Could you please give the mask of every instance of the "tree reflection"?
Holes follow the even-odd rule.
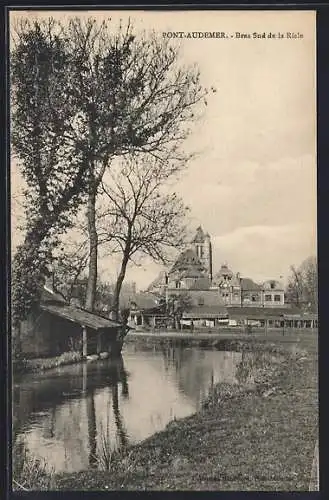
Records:
[[[128,375],[126,370],[125,370],[123,357],[121,355],[118,361],[117,371],[118,377],[118,379],[122,385],[122,396],[126,399],[130,398],[129,397],[129,396]]]
[[[108,469],[110,466],[113,449],[111,442],[109,405],[107,410],[105,430],[100,423],[99,436],[99,446],[97,450],[97,438],[96,415],[94,396],[95,396],[95,388],[89,388],[86,395],[88,428],[89,450],[89,466],[94,468],[97,464],[104,468]],[[126,448],[128,444],[127,432],[125,428],[120,410],[119,389],[119,384],[122,383],[122,394],[125,398],[129,397],[128,377],[124,366],[124,362],[122,356],[108,366],[108,374],[107,378],[110,391],[110,396],[112,400],[112,406],[115,425],[116,425],[120,448]],[[99,370],[99,377],[102,379],[105,375],[103,371]]]
[[[110,409],[112,408],[118,441],[119,449],[125,449],[128,445],[128,438],[127,433],[120,410],[119,385],[121,382],[122,386],[122,394],[123,398],[128,398],[129,396],[128,376],[124,366],[123,358],[121,356],[116,362],[110,365],[110,375],[108,387],[109,391],[109,398],[106,413],[106,423],[104,427],[100,424],[98,440],[97,461],[99,466],[104,470],[109,470],[111,466],[112,456],[115,450],[115,446],[111,439],[111,434],[110,430],[111,424]]]
[[[128,380],[127,373],[124,367],[124,361],[121,355],[117,365],[117,378],[116,382],[112,386],[112,403],[115,422],[117,429],[117,433],[119,438],[120,448],[126,448],[128,443],[127,433],[121,414],[119,404],[119,393],[118,386],[121,381],[122,385],[122,394],[124,398],[129,398],[129,393]]]
[[[201,400],[211,383],[211,379],[213,370],[211,366],[204,363],[205,357],[205,352],[191,348],[187,349],[179,345],[171,345],[162,350],[166,372],[172,366],[175,370],[179,390],[187,396],[193,401],[199,402]]]
[[[94,396],[94,389],[86,395],[87,417],[88,431],[89,453],[89,463],[90,467],[95,467],[97,464],[97,446],[96,437],[97,433],[96,428],[96,416]]]
[[[117,433],[119,438],[120,448],[126,449],[125,448],[127,447],[128,443],[127,432],[125,428],[119,407],[118,386],[118,384],[114,384],[111,389],[112,389],[112,404],[115,422],[117,429]]]
[[[73,468],[83,466],[95,467],[100,465],[99,458],[103,444],[103,433],[109,459],[117,446],[115,442],[117,436],[118,446],[125,448],[129,444],[121,407],[129,397],[129,379],[122,356],[117,359],[62,367],[56,371],[40,376],[34,374],[26,377],[13,387],[12,447],[25,432],[24,425],[33,430],[34,434],[40,436],[48,441],[46,446],[53,446],[58,452],[56,456],[48,456],[49,449],[44,451],[41,442],[38,450],[52,463],[59,464],[59,471],[66,466],[63,454],[67,454],[68,462]],[[35,436],[31,434],[27,439],[32,442]]]

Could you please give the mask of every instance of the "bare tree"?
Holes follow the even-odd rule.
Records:
[[[89,241],[89,276],[86,301],[86,308],[93,310],[97,278],[97,254],[98,240],[95,209],[98,192],[104,173],[116,156],[141,152],[151,155],[160,162],[170,160],[182,166],[188,158],[181,146],[190,133],[190,125],[195,119],[198,106],[208,92],[200,86],[199,71],[194,67],[184,67],[179,61],[179,51],[166,40],[154,35],[135,35],[131,25],[115,27],[106,22],[99,24],[92,17],[85,21],[75,18],[65,25],[51,19],[47,21],[21,21],[17,34],[11,60],[13,109],[12,143],[27,184],[25,208],[28,221],[24,245],[19,248],[13,266],[17,286],[14,293],[15,315],[23,317],[36,297],[33,291],[40,288],[41,274],[45,273],[59,234],[72,225],[72,213],[76,212],[82,201],[87,198],[87,210]],[[25,268],[36,269],[35,278],[23,281]]]
[[[306,303],[308,308],[314,312],[317,312],[318,304],[318,269],[317,260],[315,256],[310,256],[301,263],[300,270],[303,280],[304,295],[304,299]]]
[[[301,304],[303,299],[303,288],[302,277],[300,272],[293,264],[290,268],[291,274],[289,278],[288,285],[286,291],[286,296],[289,301],[295,304],[298,308]]]
[[[101,244],[108,243],[112,252],[120,252],[121,262],[114,291],[113,307],[113,317],[118,318],[120,292],[125,276],[128,264],[134,257],[149,255],[153,260],[166,263],[169,257],[168,250],[183,244],[185,240],[186,230],[185,226],[187,209],[176,193],[166,194],[165,185],[178,169],[169,162],[160,162],[154,158],[142,156],[129,158],[113,166],[102,186],[105,202],[107,198],[108,208],[103,210],[103,215],[100,223],[99,236]]]
[[[306,308],[314,312],[317,312],[318,300],[318,282],[317,261],[316,257],[312,256],[304,260],[298,268],[291,266],[291,273],[286,291],[286,297],[288,301],[294,304],[298,307]]]
[[[90,244],[89,275],[86,302],[86,307],[91,310],[94,306],[97,277],[97,257],[98,239],[96,227],[96,201],[99,187],[106,169],[111,163],[114,157],[133,152],[143,152],[152,155],[160,161],[170,159],[177,163],[184,163],[188,157],[179,148],[190,132],[189,124],[195,119],[196,106],[205,96],[206,92],[200,84],[197,68],[185,67],[179,64],[178,49],[171,46],[170,42],[155,35],[136,35],[130,23],[124,28],[120,25],[117,29],[104,22],[100,25],[92,18],[84,22],[77,18],[70,21],[67,32],[71,45],[72,62],[71,69],[72,78],[75,83],[76,97],[75,105],[81,110],[83,135],[84,139],[80,145],[87,162],[89,177],[87,215]]]
[[[52,271],[54,287],[64,295],[67,300],[71,299],[76,288],[80,285],[88,267],[89,255],[88,240],[86,237],[67,242],[61,246],[60,250],[53,257]],[[81,290],[81,296],[85,302],[85,290]]]

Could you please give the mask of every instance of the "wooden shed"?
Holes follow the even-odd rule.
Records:
[[[112,352],[117,349],[124,326],[120,323],[70,304],[58,293],[52,290],[45,288],[39,305],[33,309],[26,321],[22,322],[20,336],[21,350],[23,354],[31,356],[55,356],[67,351],[73,350],[80,352],[85,356],[92,354],[98,354],[102,352]]]

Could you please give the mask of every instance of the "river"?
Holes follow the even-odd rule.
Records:
[[[26,447],[34,456],[43,459],[55,472],[85,470],[91,467],[101,467],[103,462],[100,458],[107,452],[136,443],[161,430],[173,419],[187,416],[197,411],[213,385],[219,382],[237,384],[236,371],[241,359],[242,353],[173,346],[145,348],[136,347],[133,343],[124,347],[122,358],[115,362],[107,360],[61,367],[39,374],[26,375],[14,381],[13,408],[13,441],[17,444],[23,441]]]

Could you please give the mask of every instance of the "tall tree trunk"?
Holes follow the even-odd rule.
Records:
[[[85,308],[90,311],[94,310],[96,294],[97,279],[98,249],[98,236],[96,228],[96,197],[97,187],[94,185],[90,191],[88,196],[87,217],[88,222],[89,244],[89,270],[87,287],[85,304]]]
[[[108,158],[106,157],[103,162],[99,172],[96,175],[95,167],[95,163],[93,159],[90,160],[90,187],[88,196],[87,215],[89,242],[89,268],[88,279],[85,302],[85,308],[90,311],[94,310],[96,295],[98,264],[98,236],[96,226],[96,206],[97,192],[108,164]],[[94,118],[92,118],[90,125],[92,136],[94,136],[93,126],[94,122]]]
[[[119,320],[119,314],[120,296],[122,285],[125,277],[128,261],[129,261],[128,252],[126,252],[123,257],[119,274],[116,283],[114,293],[112,309],[112,319],[117,320]]]

